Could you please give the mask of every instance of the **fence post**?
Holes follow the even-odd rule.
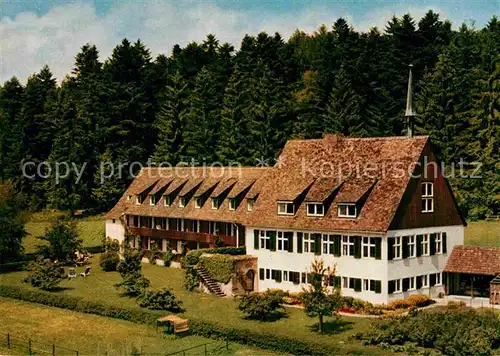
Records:
[[[32,355],[32,342],[30,338],[28,341],[29,356],[30,355]]]
[[[52,355],[55,356],[56,356],[56,346],[54,343],[52,346]]]
[[[79,356],[79,352],[77,351],[75,351],[75,355],[78,356]]]
[[[10,333],[7,333],[7,346],[10,350],[11,343],[10,342]]]
[[[229,350],[229,343],[227,338],[226,341],[226,350]]]
[[[207,355],[207,344],[204,344],[204,355]]]

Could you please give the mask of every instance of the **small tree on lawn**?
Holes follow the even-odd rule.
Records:
[[[55,263],[49,262],[45,262],[40,256],[37,260],[30,263],[28,269],[28,276],[24,280],[24,282],[41,289],[50,291],[58,287],[61,280],[64,276],[64,274],[60,269],[59,265]]]
[[[82,248],[82,239],[79,239],[75,221],[59,219],[47,230],[44,236],[38,237],[38,239],[48,242],[48,245],[39,245],[38,250],[40,254],[55,261],[56,260],[62,263],[74,262],[76,256],[74,254]]]
[[[119,253],[120,247],[119,242],[108,237],[104,242],[104,247],[105,251],[100,257],[100,265],[103,271],[116,271],[118,265],[120,261]]]
[[[141,263],[141,259],[139,251],[127,248],[124,253],[124,260],[119,263],[117,267],[117,270],[122,277],[122,281],[114,286],[124,289],[124,295],[131,296],[138,296],[144,293],[150,284],[150,281],[141,274],[142,267]]]
[[[246,314],[250,319],[257,319],[262,321],[281,318],[285,313],[283,306],[284,293],[279,290],[268,290],[264,293],[254,293],[243,295],[238,306],[238,309]]]
[[[324,261],[320,259],[315,259],[312,264],[309,283],[311,284],[307,287],[304,287],[301,295],[301,299],[304,305],[306,314],[310,317],[315,317],[319,318],[319,327],[318,332],[323,333],[323,322],[325,316],[330,316],[338,310],[341,306],[341,296],[339,288],[334,289],[331,293],[327,287],[329,280],[335,280],[336,266],[332,268],[328,267],[325,267]]]

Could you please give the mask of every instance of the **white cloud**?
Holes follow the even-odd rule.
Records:
[[[57,78],[61,80],[70,72],[73,66],[74,58],[81,46],[88,42],[96,45],[101,54],[101,59],[108,57],[115,46],[125,37],[133,41],[139,38],[151,49],[153,55],[170,52],[174,44],[185,45],[192,41],[202,41],[209,32],[215,34],[220,42],[229,42],[237,47],[245,33],[256,34],[262,30],[269,33],[280,32],[285,39],[292,34],[296,28],[311,33],[323,23],[329,26],[340,16],[345,17],[358,30],[366,30],[373,26],[383,28],[394,12],[399,15],[411,11],[417,19],[427,11],[428,6],[423,9],[383,8],[363,18],[357,18],[336,7],[335,2],[328,6],[310,7],[299,12],[289,13],[278,13],[250,12],[222,9],[211,3],[205,2],[168,2],[117,2],[104,16],[98,16],[95,7],[89,3],[76,3],[54,7],[44,15],[38,16],[32,13],[20,13],[14,18],[2,18],[0,22],[0,84],[14,75],[23,81],[32,73],[36,72],[47,63]]]

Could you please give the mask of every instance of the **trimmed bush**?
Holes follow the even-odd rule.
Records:
[[[177,300],[173,293],[170,289],[164,289],[157,291],[153,291],[147,290],[139,297],[138,301],[140,306],[153,310],[165,310],[177,313],[182,311],[182,301]]]
[[[204,253],[216,254],[237,255],[246,255],[246,246],[240,247],[230,247],[212,248],[193,250],[187,253],[187,254],[182,261],[183,267],[191,266],[195,266],[199,261],[200,256]]]
[[[269,290],[264,293],[254,293],[243,295],[240,300],[238,307],[239,310],[246,314],[248,318],[255,319],[263,321],[268,320],[275,320],[281,318],[286,314],[283,305],[284,293],[278,290],[269,291]]]
[[[188,267],[185,269],[184,282],[184,288],[189,291],[194,291],[199,285],[199,279],[198,272],[192,267]]]
[[[60,270],[59,265],[50,262],[46,263],[42,259],[38,259],[38,260],[30,263],[28,267],[29,272],[27,277],[24,280],[24,282],[29,284],[34,287],[49,291],[56,289],[59,285],[64,275]]]
[[[106,252],[100,255],[100,267],[101,267],[103,271],[116,271],[117,267],[120,262],[120,258],[118,252],[112,251],[106,251]]]
[[[199,265],[206,269],[213,279],[214,281],[222,283],[227,284],[235,274],[235,269],[234,267],[235,263],[234,259],[227,255],[212,255],[214,256],[199,258]]]
[[[142,275],[138,274],[132,274],[125,276],[121,282],[115,285],[117,288],[121,288],[123,291],[123,295],[131,297],[137,297],[143,294],[147,289],[150,285],[150,281]]]

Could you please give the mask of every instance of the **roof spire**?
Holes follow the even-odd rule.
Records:
[[[409,70],[408,89],[407,94],[406,111],[405,115],[407,118],[407,136],[412,138],[413,134],[413,121],[412,117],[416,116],[416,114],[413,108],[412,97],[413,97],[412,82],[412,70],[413,64],[409,64]]]

